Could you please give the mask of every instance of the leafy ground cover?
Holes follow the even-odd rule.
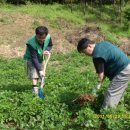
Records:
[[[31,92],[31,85],[30,81],[26,79],[24,68],[24,63],[22,59],[13,59],[7,60],[0,58],[0,75],[1,79],[0,88],[0,129],[5,130],[67,130],[114,130],[130,130],[130,107],[129,96],[130,88],[127,89],[125,96],[125,100],[115,109],[104,110],[100,109],[102,104],[103,96],[108,84],[107,79],[99,92],[98,98],[93,102],[88,102],[83,105],[73,102],[79,95],[89,93],[87,94],[91,94],[92,90],[96,83],[96,77],[92,63],[90,58],[80,55],[76,51],[66,54],[53,54],[50,61],[47,72],[47,76],[45,82],[44,93],[46,97],[42,100],[34,96]]]

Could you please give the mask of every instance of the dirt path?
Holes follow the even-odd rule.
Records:
[[[91,39],[96,42],[98,42],[104,40],[105,38],[101,32],[99,28],[98,29],[95,25],[80,27],[78,28],[61,18],[58,18],[58,22],[57,23],[59,27],[59,29],[56,29],[52,28],[46,20],[40,18],[38,19],[32,17],[26,14],[17,13],[0,13],[0,30],[1,28],[0,35],[0,56],[8,58],[21,57],[23,56],[25,49],[26,46],[25,45],[26,40],[33,35],[34,35],[34,28],[39,25],[42,25],[47,26],[49,30],[52,37],[53,43],[54,44],[53,49],[52,51],[56,53],[65,53],[70,51],[77,48],[74,46],[76,45],[80,38],[87,37]],[[119,39],[122,43],[122,44],[121,48],[128,54],[130,54],[130,39],[126,38],[119,38]]]

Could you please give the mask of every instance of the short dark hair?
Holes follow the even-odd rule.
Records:
[[[36,35],[43,35],[43,34],[47,35],[48,33],[48,28],[44,26],[40,26],[36,28],[35,31]]]
[[[85,49],[87,48],[88,44],[92,44],[94,43],[90,40],[86,38],[82,38],[78,43],[77,48],[78,52],[80,53]]]

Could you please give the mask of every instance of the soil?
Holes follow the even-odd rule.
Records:
[[[16,127],[17,123],[13,120],[9,120],[11,121],[7,121],[6,124],[10,127]]]
[[[85,26],[81,28],[76,28],[71,32],[65,35],[65,38],[72,44],[77,45],[77,44],[80,39],[85,37],[90,39],[96,43],[97,42],[99,42],[105,39],[105,37],[101,32],[99,28],[94,25],[89,27],[87,26]]]
[[[52,51],[52,52],[59,53],[65,53],[69,52],[75,48],[75,46],[71,44],[70,44],[68,40],[64,38],[64,36],[61,31],[55,28],[52,28],[49,23],[45,19],[39,18],[36,19],[26,14],[17,13],[5,13],[1,12],[0,15],[0,27],[2,31],[0,31],[0,56],[7,58],[23,57],[26,46],[25,44],[28,38],[29,38],[33,35],[35,35],[34,23],[38,23],[40,25],[47,26],[50,32],[49,33],[51,34],[53,43],[54,45]]]
[[[82,106],[86,103],[89,102],[94,102],[96,98],[96,96],[89,94],[82,94],[84,95],[80,95],[77,99],[73,100],[74,103],[79,104]]]
[[[25,44],[28,38],[35,34],[35,29],[34,25],[37,23],[40,25],[47,26],[50,32],[54,46],[53,47],[52,52],[59,53],[67,53],[75,49],[78,42],[81,38],[85,37],[89,38],[95,42],[99,42],[105,39],[105,36],[101,33],[100,28],[98,28],[95,24],[93,25],[89,25],[81,27],[77,27],[73,24],[69,22],[62,18],[57,18],[56,22],[58,27],[58,29],[54,28],[49,22],[42,18],[35,18],[26,14],[18,13],[9,13],[1,12],[0,15],[0,27],[2,31],[0,31],[0,56],[8,58],[23,57],[26,46]],[[129,55],[130,55],[130,38],[124,38],[120,37],[119,40],[122,43],[120,47],[123,51]]]
[[[120,47],[127,55],[130,55],[130,38],[127,38],[119,37],[119,41],[122,43]]]

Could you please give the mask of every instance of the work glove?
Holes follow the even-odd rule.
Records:
[[[39,71],[39,75],[41,79],[45,76],[44,72],[43,71]]]
[[[94,94],[97,98],[98,94],[97,93],[100,88],[102,84],[102,82],[97,82],[99,83],[95,86],[97,87],[94,87],[93,91],[92,89],[92,94]]]
[[[96,87],[97,91],[98,90],[101,88],[102,82],[98,82],[97,86]]]

